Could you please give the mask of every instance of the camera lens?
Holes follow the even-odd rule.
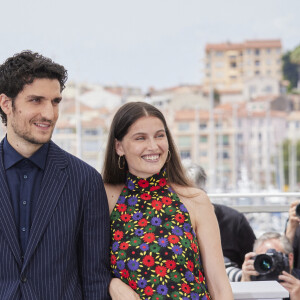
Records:
[[[261,274],[266,274],[272,271],[273,265],[273,261],[271,256],[263,254],[262,255],[258,255],[255,259],[254,263],[254,267],[258,273],[259,272]]]
[[[300,216],[300,202],[296,207],[296,214],[299,218]]]

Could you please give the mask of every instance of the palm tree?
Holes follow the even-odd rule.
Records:
[[[292,63],[296,64],[298,68],[298,78],[297,89],[300,90],[300,45],[296,47],[292,52],[290,58]]]

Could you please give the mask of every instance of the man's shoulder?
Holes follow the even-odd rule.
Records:
[[[94,167],[93,167],[74,155],[66,151],[61,148],[55,143],[51,140],[49,149],[48,158],[56,160],[57,163],[61,162],[65,163],[67,168],[71,170],[74,169],[80,169],[84,172],[90,172],[94,173],[95,172],[99,174]]]

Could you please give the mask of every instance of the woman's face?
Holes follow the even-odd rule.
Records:
[[[129,170],[129,172],[138,177],[145,178],[152,176],[154,174],[159,172],[165,163],[168,155],[168,141],[164,126],[162,122],[159,118],[151,116],[146,116],[139,119],[131,125],[127,133],[121,141],[116,141],[116,151],[119,156],[125,155]]]

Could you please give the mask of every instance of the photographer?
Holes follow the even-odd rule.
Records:
[[[282,286],[287,289],[290,295],[291,300],[300,300],[300,281],[296,278],[298,274],[294,273],[292,269],[293,265],[293,250],[291,245],[286,237],[275,232],[268,232],[259,237],[254,244],[254,252],[247,253],[245,256],[245,260],[242,266],[242,277],[241,281],[262,280],[266,280],[267,275],[263,276],[257,271],[255,269],[254,265],[257,255],[269,253],[271,248],[278,252],[274,254],[275,258],[273,261],[279,261],[280,266],[275,266],[275,270],[272,275],[269,280],[274,280],[273,276],[277,273],[277,278]],[[282,265],[286,265],[286,270],[289,269],[293,272],[286,272],[282,266]],[[270,266],[267,265],[266,268]],[[282,263],[281,258],[283,261]]]
[[[299,227],[300,219],[300,202],[299,200],[291,203],[289,211],[289,218],[287,222],[286,230],[285,234],[288,239],[293,246],[294,260],[294,268],[296,268],[300,269],[300,225]]]

